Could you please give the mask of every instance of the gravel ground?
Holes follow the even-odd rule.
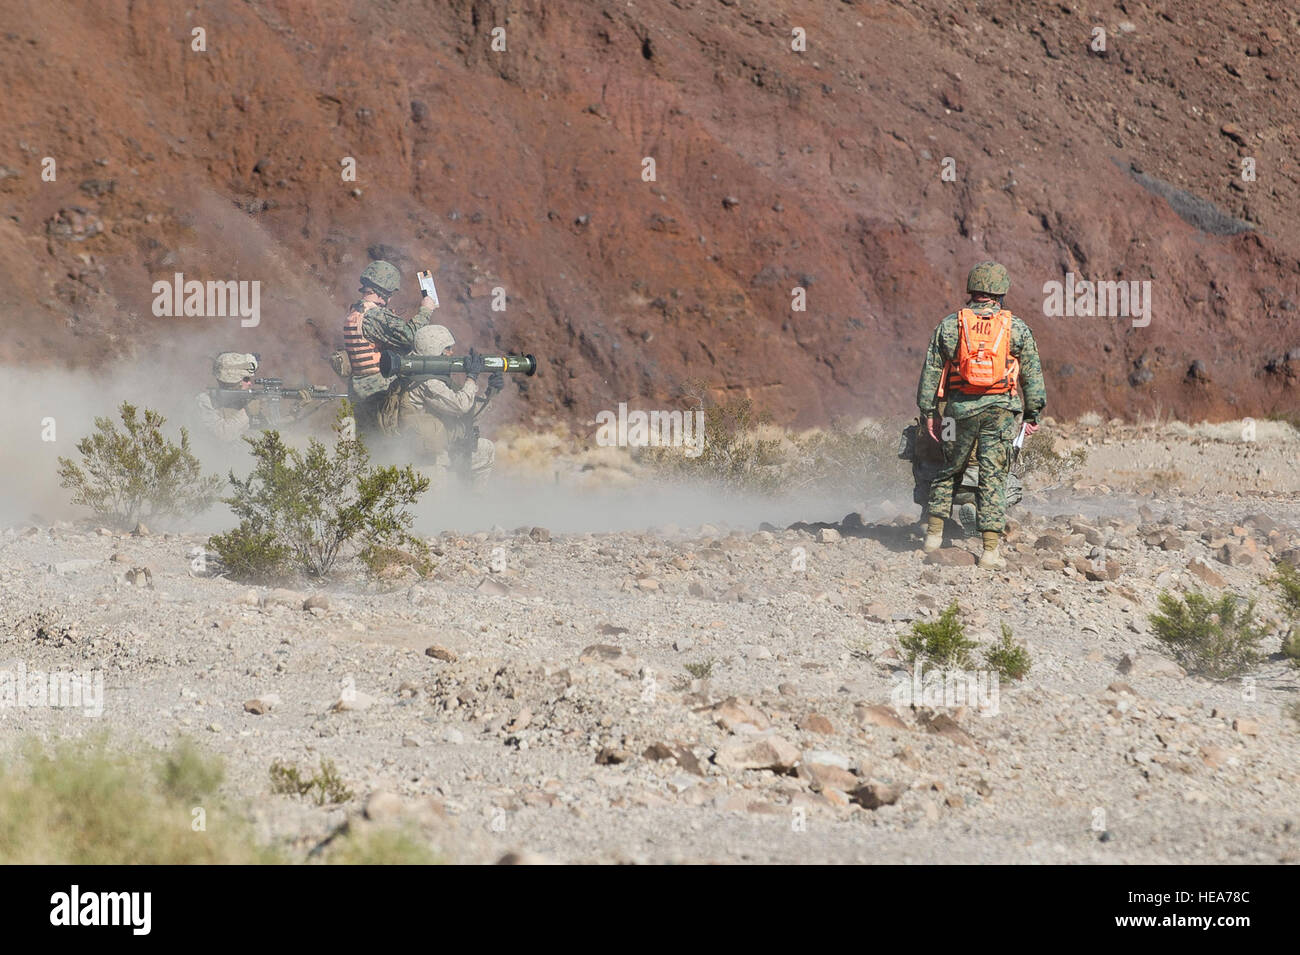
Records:
[[[365,582],[352,564],[321,590],[268,590],[196,572],[191,556],[204,534],[122,535],[74,523],[11,526],[0,541],[0,667],[103,672],[103,716],[45,707],[9,707],[1,713],[6,744],[108,731],[120,739],[163,746],[185,733],[225,758],[228,797],[247,808],[263,838],[307,849],[349,818],[410,823],[453,862],[491,862],[503,856],[562,862],[1278,863],[1300,861],[1300,734],[1289,710],[1300,698],[1300,671],[1281,657],[1275,632],[1252,679],[1217,682],[1183,674],[1148,631],[1160,589],[1227,588],[1259,596],[1266,619],[1278,613],[1260,579],[1300,545],[1294,431],[1243,448],[1232,436],[1169,427],[1074,429],[1069,440],[1091,445],[1088,466],[1072,487],[1029,493],[1008,535],[1009,570],[992,576],[968,565],[979,542],[956,538],[935,563],[923,563],[913,509],[878,505],[830,525],[730,526],[567,534],[527,529],[438,534],[436,577]],[[1001,681],[985,709],[909,699],[897,638],[957,599],[969,635],[989,645],[1004,622],[1033,655],[1025,681]],[[331,758],[356,798],[327,808],[271,792],[268,768],[276,758],[310,767]]]

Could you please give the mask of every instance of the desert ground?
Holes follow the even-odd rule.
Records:
[[[9,669],[103,671],[103,715],[48,707],[9,706],[2,714],[8,740],[109,736],[126,747],[164,747],[185,736],[225,762],[222,797],[251,823],[258,839],[300,860],[341,832],[398,826],[451,862],[1295,863],[1300,860],[1300,727],[1291,712],[1300,696],[1300,671],[1279,655],[1278,609],[1262,579],[1300,554],[1300,433],[1282,423],[1201,425],[1101,422],[1050,423],[1035,439],[1088,451],[1084,468],[1053,488],[1031,482],[1006,536],[1007,571],[991,573],[972,567],[979,537],[955,536],[937,556],[924,561],[908,486],[854,488],[855,502],[812,501],[790,506],[717,502],[716,520],[674,521],[671,507],[647,508],[635,466],[567,460],[548,485],[572,489],[591,511],[619,512],[622,527],[584,531],[580,513],[511,526],[420,527],[435,550],[435,573],[369,581],[353,560],[326,582],[289,588],[252,587],[217,576],[200,558],[208,534],[182,528],[123,534],[83,521],[13,522],[0,542],[0,662]],[[1253,596],[1271,630],[1250,678],[1218,681],[1187,674],[1153,636],[1148,619],[1159,592],[1199,589]],[[956,601],[969,636],[991,645],[1004,623],[1032,655],[1024,680],[1003,680],[982,707],[915,699],[898,638]],[[269,768],[275,760],[308,769],[332,760],[352,797],[326,806],[271,790]],[[542,480],[503,445],[500,480],[514,482],[502,513],[527,513],[527,482]]]

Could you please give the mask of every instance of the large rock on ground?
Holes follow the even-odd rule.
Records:
[[[726,772],[737,772],[745,770],[768,770],[782,774],[789,774],[799,762],[801,753],[798,747],[786,740],[773,734],[741,737],[731,740],[719,747],[714,757],[714,763]]]

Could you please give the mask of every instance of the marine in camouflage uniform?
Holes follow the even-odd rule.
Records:
[[[474,420],[493,395],[504,388],[503,372],[497,371],[490,374],[487,388],[481,391],[474,376],[468,376],[459,387],[446,376],[423,376],[400,380],[391,393],[397,398],[397,422],[395,433],[419,463],[431,465],[437,471],[440,485],[447,474],[455,473],[467,481],[472,490],[483,488],[494,465],[495,451],[493,442],[478,435]],[[429,325],[420,329],[415,338],[414,353],[418,355],[450,355],[455,342],[451,331],[440,325]]]
[[[1013,315],[1011,325],[1010,355],[1019,360],[1020,386],[1011,393],[967,394],[955,389],[947,392],[943,429],[953,440],[943,442],[947,464],[933,478],[926,509],[927,523],[926,550],[935,550],[941,545],[943,522],[952,511],[954,487],[974,454],[980,476],[975,496],[978,527],[985,543],[981,566],[997,567],[1006,565],[998,553],[998,544],[1005,525],[1005,481],[1010,468],[1011,451],[1021,415],[1026,424],[1035,425],[1047,402],[1038,349],[1029,327]],[[918,386],[917,403],[924,419],[933,419],[939,408],[938,390],[949,363],[957,358],[959,333],[958,314],[953,312],[940,322],[931,340]],[[965,307],[981,316],[992,315],[1002,308],[1002,299],[1011,285],[1005,267],[989,261],[976,265],[969,274],[967,284],[970,300]]]
[[[359,429],[373,429],[376,423],[378,410],[393,379],[380,374],[380,350],[394,350],[407,354],[413,349],[416,332],[431,321],[434,305],[426,292],[421,307],[413,319],[403,319],[388,308],[389,299],[400,289],[400,274],[397,268],[386,261],[376,260],[368,265],[361,274],[362,299],[351,307],[344,323],[344,348],[347,354],[350,373],[349,388]]]
[[[258,362],[256,355],[223,351],[213,361],[213,375],[219,385],[216,390],[200,392],[195,398],[199,420],[206,432],[223,442],[234,443],[249,431],[260,409],[258,399],[250,399],[249,394]]]

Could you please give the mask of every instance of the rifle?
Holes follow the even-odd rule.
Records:
[[[331,400],[349,398],[348,393],[334,393],[326,386],[307,384],[285,387],[281,378],[259,378],[254,380],[252,389],[214,389],[210,391],[214,405],[225,407],[244,407],[253,400],[258,400],[261,406],[260,416],[268,426],[274,427],[283,421],[280,405],[281,400],[320,403],[318,407]]]

